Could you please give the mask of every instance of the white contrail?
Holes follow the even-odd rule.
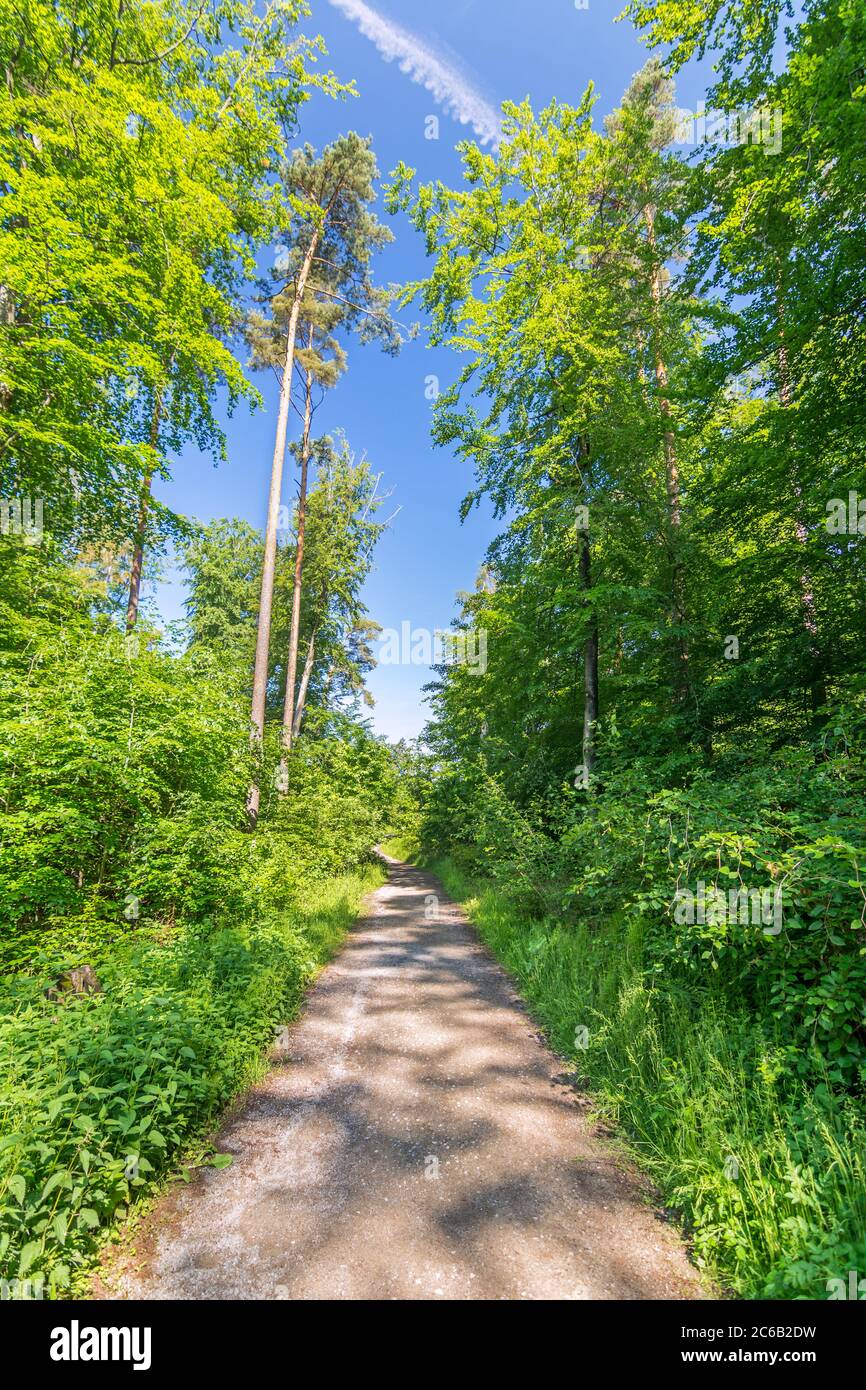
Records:
[[[332,4],[356,24],[362,34],[371,40],[386,61],[398,60],[400,69],[432,93],[436,102],[461,123],[471,125],[482,144],[497,144],[501,137],[500,119],[495,110],[458,71],[434,53],[420,38],[397,25],[362,0],[331,0]]]

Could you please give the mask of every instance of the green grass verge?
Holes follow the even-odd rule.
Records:
[[[626,1137],[637,1160],[682,1219],[699,1265],[729,1290],[747,1298],[828,1297],[828,1280],[847,1279],[850,1269],[866,1275],[866,1132],[862,1111],[821,1085],[810,1091],[790,1081],[753,1020],[708,986],[701,994],[676,993],[644,976],[640,920],[613,920],[593,929],[527,921],[500,891],[470,878],[450,860],[429,863],[451,897],[460,902],[492,951],[518,982],[523,995],[556,1050],[576,1063],[604,1118]]]
[[[79,1287],[111,1228],[138,1198],[146,1195],[198,1144],[197,1157],[207,1152],[200,1142],[223,1108],[263,1072],[265,1054],[278,1027],[296,1016],[311,980],[340,944],[366,893],[385,879],[380,864],[317,885],[273,920],[237,925],[196,925],[158,936],[142,934],[99,955],[98,970],[104,994],[56,1003],[44,997],[46,979],[34,974],[7,978],[0,993],[0,1271],[5,1296],[51,1295]]]

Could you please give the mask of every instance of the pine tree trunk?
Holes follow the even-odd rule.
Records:
[[[289,319],[269,495],[254,671],[251,716],[251,741],[254,752],[261,750],[264,733],[271,623],[276,559],[277,535],[294,361],[295,343],[300,307],[320,236],[318,229],[313,235],[301,266]],[[248,792],[247,813],[250,825],[254,826],[257,820],[260,801],[260,788],[256,779]]]
[[[313,380],[312,371],[307,371],[306,378],[304,429],[302,445],[295,566],[290,636],[284,706],[282,738],[283,751],[287,754],[290,750],[294,732],[294,714],[302,587],[305,531],[308,465],[310,450],[310,433],[312,414],[312,392]],[[313,329],[311,325],[309,332],[308,347],[312,349]],[[285,783],[285,778],[280,778],[281,788]],[[286,765],[283,759],[281,768]]]

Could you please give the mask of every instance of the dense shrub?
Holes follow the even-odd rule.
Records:
[[[267,919],[180,928],[164,939],[144,932],[133,944],[102,950],[99,970],[104,994],[58,1001],[45,998],[46,975],[19,976],[0,993],[0,1268],[6,1279],[48,1279],[48,1287],[63,1289],[90,1258],[104,1236],[106,1225],[165,1171],[234,1094],[254,1077],[276,1027],[293,1017],[308,981],[338,943],[356,913],[361,894],[381,878],[377,868],[334,879]]]
[[[449,890],[464,898],[489,943],[509,968],[557,1047],[574,1060],[608,1118],[624,1130],[670,1206],[683,1214],[698,1260],[747,1297],[826,1296],[827,1281],[866,1264],[866,1175],[862,1158],[866,1127],[866,901],[863,883],[866,852],[866,724],[863,704],[854,700],[807,750],[785,747],[729,759],[723,768],[696,770],[665,787],[663,765],[637,762],[609,774],[590,796],[569,786],[519,807],[479,760],[464,768],[444,765],[434,782],[422,832],[424,858],[447,856],[440,866]],[[771,912],[759,898],[731,915],[728,891],[768,892]],[[711,910],[712,893],[725,894],[725,912]],[[703,882],[706,907],[699,921],[695,899]]]
[[[785,1052],[786,1066],[802,1077],[817,1075],[845,1085],[860,1085],[866,1076],[863,1000],[866,996],[866,719],[861,705],[839,715],[813,749],[784,748],[720,775],[702,770],[677,787],[653,788],[659,771],[638,764],[611,778],[591,800],[565,786],[556,804],[519,809],[478,764],[462,779],[451,770],[436,786],[425,828],[425,843],[503,888],[513,903],[530,917],[553,915],[567,923],[600,924],[613,916],[640,919],[647,980],[700,997],[711,987],[750,1009],[756,1025]],[[706,920],[682,920],[703,883]],[[765,895],[731,909],[730,891]],[[714,913],[710,899],[715,891],[724,895],[724,906]]]
[[[762,1022],[712,975],[687,987],[653,973],[644,917],[622,913],[591,923],[525,915],[502,887],[487,886],[447,860],[434,864],[449,892],[463,901],[488,944],[516,978],[519,988],[558,1051],[573,1060],[579,1080],[591,1090],[601,1116],[627,1136],[638,1161],[657,1183],[667,1207],[681,1217],[698,1263],[729,1288],[746,1297],[827,1297],[827,1281],[866,1264],[866,1167],[863,1159],[866,1123],[861,1102],[825,1081],[809,1086],[793,1077],[784,1045],[773,1045]]]
[[[166,1173],[231,1097],[254,1076],[276,1025],[291,1018],[310,979],[353,919],[363,891],[379,878],[368,852],[389,817],[397,773],[389,748],[348,715],[315,706],[291,755],[286,796],[277,793],[278,733],[269,728],[261,766],[262,808],[256,834],[246,825],[245,800],[250,780],[248,662],[196,643],[185,652],[146,626],[127,640],[87,567],[69,567],[47,542],[39,554],[3,537],[15,561],[0,572],[0,1229],[0,1278],[45,1281],[59,1291],[83,1275],[111,1220]],[[59,977],[86,962],[102,988],[86,997],[56,989]]]

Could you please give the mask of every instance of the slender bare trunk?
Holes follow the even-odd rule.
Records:
[[[300,684],[293,721],[292,736],[297,739],[301,725],[309,682],[313,668],[316,637],[318,632],[314,629],[310,637]]]
[[[131,632],[136,625],[139,607],[144,547],[147,519],[151,494],[153,473],[149,468],[143,479],[139,504],[130,577],[126,623],[126,631]],[[158,446],[159,430],[162,408],[162,388],[157,392],[151,421],[150,438],[151,447],[155,450]]]
[[[271,622],[275,573],[278,524],[294,361],[295,343],[300,307],[320,236],[318,229],[313,235],[301,266],[289,319],[269,495],[254,671],[251,716],[251,741],[254,752],[261,748],[264,732]],[[260,790],[256,779],[248,792],[247,813],[250,824],[254,826],[257,820],[260,800]]]
[[[826,703],[826,687],[820,672],[822,661],[813,578],[809,569],[803,569],[799,577],[801,617],[808,639],[813,667],[809,686],[812,709],[816,710]],[[776,302],[778,330],[776,355],[777,361],[777,382],[779,403],[786,411],[791,405],[793,396],[785,319],[785,301],[780,272],[776,282]],[[808,543],[808,529],[804,519],[802,499],[802,484],[795,464],[793,471],[792,489],[795,499],[795,531],[798,544],[805,549]]]
[[[671,407],[666,393],[669,382],[667,369],[661,352],[660,329],[662,290],[662,268],[656,256],[655,209],[651,204],[644,209],[648,243],[653,254],[651,270],[651,291],[654,313],[654,351],[656,380],[660,393],[659,405],[665,424],[663,436],[663,445],[666,473],[666,486],[671,524],[679,527],[681,520],[681,511],[678,468],[674,435],[671,425]]]
[[[646,339],[642,330],[638,328],[636,333],[638,350],[637,373],[643,399],[646,406],[649,406],[649,395],[647,385],[647,378],[644,363],[644,355],[646,348]]]
[[[16,309],[14,297],[11,291],[7,286],[0,284],[0,323],[4,326],[11,326],[15,324],[16,316]],[[6,381],[0,380],[0,409],[6,410],[12,395],[12,388]]]
[[[685,621],[684,582],[679,535],[682,518],[679,472],[670,402],[667,393],[669,378],[661,347],[662,267],[658,259],[655,231],[656,208],[649,203],[644,209],[648,245],[652,253],[650,284],[654,320],[653,347],[656,381],[659,391],[659,406],[663,421],[663,449],[672,570],[671,590],[673,623],[680,630],[675,642],[676,659],[675,686],[678,698],[683,701],[689,696],[691,687],[688,643],[682,631]]]
[[[785,409],[790,408],[792,397],[791,379],[785,322],[785,313],[783,293],[781,285],[777,280],[776,291],[776,304],[778,329],[777,342],[777,386],[780,405]]]
[[[306,372],[304,428],[302,445],[293,597],[283,719],[282,744],[285,754],[290,750],[294,732],[294,713],[302,588],[306,511],[308,465],[310,450],[310,434],[312,415],[312,393],[313,379],[312,370]],[[308,337],[308,348],[312,349],[313,337],[313,328],[311,324]],[[285,785],[282,777],[280,785]]]
[[[590,625],[584,646],[584,713],[582,743],[582,761],[587,775],[591,776],[595,769],[597,758],[596,734],[599,714],[598,666],[599,640],[597,619],[593,613],[590,619]],[[591,594],[592,587],[591,572],[590,539],[588,531],[582,535],[580,562],[580,574],[587,605],[591,608]]]
[[[579,574],[585,603],[589,616],[589,625],[584,644],[584,711],[582,741],[582,763],[588,777],[594,773],[597,759],[597,727],[599,715],[598,664],[599,648],[599,639],[597,618],[592,606],[592,584],[590,532],[588,523],[580,532]],[[580,454],[585,468],[584,485],[589,496],[590,471],[591,467],[589,441],[583,437],[580,442]]]

